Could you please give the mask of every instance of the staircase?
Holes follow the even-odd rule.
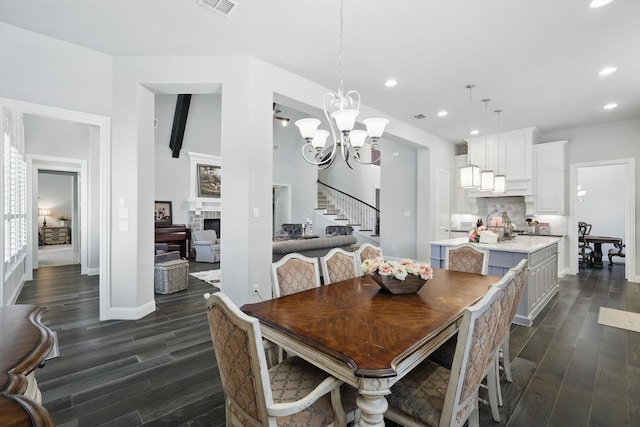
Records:
[[[317,195],[316,212],[324,216],[328,221],[337,225],[352,226],[355,232],[360,233],[368,239],[379,244],[379,210],[372,206],[352,196],[319,181],[317,181]]]

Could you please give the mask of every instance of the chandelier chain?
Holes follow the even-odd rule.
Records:
[[[343,0],[340,0],[340,29],[339,38],[340,36],[339,45],[339,64],[340,68],[339,73],[340,78],[339,87],[341,96],[344,88],[343,83],[343,50],[344,52],[343,45]]]

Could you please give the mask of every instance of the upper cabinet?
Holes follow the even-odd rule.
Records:
[[[474,138],[468,140],[469,160],[474,164],[478,165],[481,170],[487,168],[492,170],[497,174],[505,174],[507,179],[506,194],[493,194],[476,191],[468,191],[468,197],[508,196],[513,195],[534,195],[533,180],[534,176],[533,169],[533,147],[538,142],[539,134],[536,128],[526,128],[518,130],[496,134]]]
[[[565,215],[565,183],[566,167],[565,162],[567,141],[558,141],[534,145],[534,165],[536,170],[535,185],[535,205],[534,209],[536,214],[550,214]]]

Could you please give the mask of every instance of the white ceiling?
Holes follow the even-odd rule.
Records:
[[[503,109],[501,130],[537,126],[542,132],[640,116],[640,0],[616,0],[600,9],[590,9],[586,0],[344,0],[344,89],[360,91],[363,103],[455,143],[467,137],[469,126],[469,94],[464,85],[474,83],[472,118],[475,127],[484,128],[484,106],[479,100],[490,97],[489,133],[498,130],[494,109]],[[0,21],[113,55],[194,55],[251,54],[337,91],[339,79],[339,0],[237,0],[240,4],[227,18],[210,11],[191,0],[0,0]],[[619,71],[607,77],[598,76],[599,70],[608,65],[617,65]],[[400,83],[394,88],[384,87],[384,81],[392,77]],[[607,112],[601,107],[615,101],[619,108]],[[444,119],[435,115],[441,108],[450,111]],[[431,117],[421,120],[412,118],[418,112]]]

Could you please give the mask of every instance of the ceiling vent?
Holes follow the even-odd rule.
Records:
[[[430,117],[424,114],[420,113],[421,114],[417,114],[413,116],[415,120],[416,119],[424,119]]]
[[[232,0],[198,0],[199,4],[209,9],[226,17],[232,13],[237,7],[238,3]]]

